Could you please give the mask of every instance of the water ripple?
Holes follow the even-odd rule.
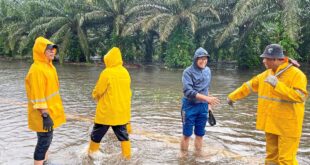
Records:
[[[90,137],[90,133],[92,129],[96,106],[91,97],[91,92],[102,69],[101,67],[68,65],[64,66],[56,65],[59,76],[61,88],[60,92],[67,117],[67,123],[55,130],[53,142],[50,151],[50,158],[51,164],[63,165],[86,164],[185,164],[227,164],[238,165],[243,164],[247,165],[263,163],[265,152],[264,133],[255,129],[255,117],[257,105],[257,96],[251,96],[237,104],[234,110],[225,105],[226,95],[256,73],[245,72],[241,74],[232,70],[214,70],[213,75],[213,81],[210,93],[220,98],[223,104],[214,108],[214,114],[217,120],[217,125],[212,127],[207,124],[204,142],[204,154],[200,157],[195,156],[193,147],[191,144],[189,156],[185,159],[179,157],[179,142],[182,135],[182,125],[180,115],[182,92],[181,76],[183,71],[171,71],[150,67],[129,70],[132,77],[132,116],[131,120],[133,132],[130,136],[132,144],[132,158],[129,162],[122,159],[120,145],[111,128],[103,139],[100,145],[101,154],[95,159],[88,157],[86,152]],[[36,142],[36,133],[29,131],[27,127],[27,102],[24,85],[24,79],[31,63],[17,62],[6,62],[0,61],[0,139],[0,164],[33,164],[32,156]],[[310,130],[310,104],[308,100],[305,114],[304,127],[298,157],[300,164],[310,164],[310,152],[309,148]]]

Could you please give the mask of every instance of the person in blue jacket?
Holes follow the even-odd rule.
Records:
[[[220,103],[220,101],[217,97],[209,96],[209,89],[211,82],[211,72],[209,67],[207,67],[207,63],[210,56],[206,50],[200,47],[195,52],[192,65],[186,68],[183,73],[182,77],[183,89],[184,96],[182,100],[182,109],[181,111],[183,127],[183,136],[181,140],[181,150],[182,156],[186,155],[188,150],[190,138],[194,130],[195,136],[195,142],[194,140],[195,147],[195,151],[199,154],[202,149],[202,141],[205,134],[205,128],[207,120],[208,112],[211,108],[211,105],[216,105]]]

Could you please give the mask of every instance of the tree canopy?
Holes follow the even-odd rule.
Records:
[[[0,0],[0,56],[20,57],[30,57],[33,43],[36,37],[45,36],[60,46],[59,52],[61,64],[66,61],[83,62],[90,62],[90,57],[98,54],[102,56],[113,46],[120,47],[124,55],[125,62],[144,63],[162,63],[170,67],[185,67],[190,65],[194,50],[199,47],[203,47],[210,52],[214,62],[229,61],[237,61],[239,67],[244,68],[256,67],[261,63],[258,56],[263,50],[265,46],[271,43],[278,43],[282,45],[287,55],[301,61],[310,62],[310,39],[310,0],[156,0],[74,0],[70,1],[64,0]]]

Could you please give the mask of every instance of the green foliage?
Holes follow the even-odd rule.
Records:
[[[301,56],[303,61],[308,61],[306,62],[310,63],[310,0],[302,0],[302,4],[303,4],[302,8],[301,17],[302,26],[301,31],[302,36],[301,37],[301,43],[299,47],[300,56]]]
[[[209,3],[203,3],[202,1],[194,0],[175,0],[171,1],[165,0],[161,0],[157,1],[145,1],[141,6],[141,10],[145,13],[151,15],[148,17],[141,23],[141,27],[144,32],[148,32],[150,30],[154,30],[158,32],[160,37],[160,41],[166,42],[175,29],[179,26],[185,26],[190,29],[193,34],[195,33],[199,26],[199,17],[206,19],[214,18],[219,20],[218,12],[214,9],[213,5]],[[145,11],[152,11],[150,14]]]
[[[190,65],[192,63],[192,59],[194,50],[193,39],[191,34],[190,36],[190,32],[183,27],[178,27],[173,33],[169,39],[169,41],[167,45],[166,56],[164,60],[165,60],[165,64],[169,67],[176,68],[183,68]]]
[[[257,67],[261,64],[261,60],[259,56],[263,51],[266,46],[273,43],[277,43],[281,45],[284,50],[286,55],[292,58],[297,59],[301,59],[297,52],[298,44],[290,38],[285,30],[284,26],[281,21],[279,16],[273,21],[263,22],[259,25],[257,25],[255,29],[251,29],[251,31],[247,31],[241,39],[240,37],[239,43],[236,47],[237,59],[239,68],[244,69]]]
[[[257,27],[254,25],[263,22],[273,21],[276,19],[280,20],[285,28],[284,30],[288,38],[289,37],[292,42],[297,42],[299,38],[299,32],[300,24],[299,20],[300,17],[298,16],[300,11],[299,6],[300,0],[283,0],[279,1],[261,0],[239,0],[236,4],[233,11],[232,15],[232,19],[225,29],[222,31],[216,39],[216,46],[218,47],[228,38],[235,33],[237,28],[247,24],[251,24],[250,28],[245,29],[250,30]]]
[[[88,62],[91,55],[97,54],[104,55],[113,45],[121,48],[125,62],[163,62],[170,67],[186,67],[192,63],[192,56],[194,49],[200,46],[206,47],[211,55],[211,60],[218,61],[238,61],[239,68],[252,68],[258,66],[261,60],[258,56],[269,43],[280,43],[289,56],[296,59],[310,62],[310,0],[283,0],[279,1],[261,0],[211,0],[207,1],[195,0],[160,0],[156,1],[150,0],[75,0],[71,1],[65,0],[0,0],[0,54],[5,56],[30,55],[34,40],[37,36],[42,35],[57,43],[60,47],[58,54],[60,55],[60,62],[67,60],[77,62]]]
[[[276,43],[280,44],[283,48],[285,52],[286,55],[290,57],[295,59],[299,59],[301,58],[297,51],[296,51],[298,47],[298,43],[294,41],[290,38],[285,30],[284,25],[279,21],[276,21],[272,22],[267,22],[262,24],[262,28],[260,33],[261,35],[260,37],[265,40],[263,41],[265,45],[265,46],[272,43]]]
[[[244,43],[242,41],[242,45],[239,45],[239,49],[237,50],[238,54],[237,58],[238,64],[238,68],[241,69],[252,69],[259,66],[261,64],[261,60],[259,56],[261,53],[260,44],[261,46],[261,39],[253,33],[251,33],[244,39],[248,42]]]
[[[4,51],[4,44],[3,46],[4,41],[3,37],[0,36],[0,56],[4,56],[5,52]]]
[[[117,47],[121,49],[122,55],[124,61],[132,62],[134,59],[134,55],[131,49],[131,43],[130,39],[123,37],[122,37],[118,35],[114,32],[113,32],[109,41],[109,46],[106,48],[109,49],[113,47]]]
[[[69,42],[69,44],[66,50],[65,51],[66,57],[63,57],[67,60],[72,62],[76,62],[85,61],[85,56],[83,56],[81,48],[78,46],[76,46],[80,44],[79,43],[77,36],[73,36],[70,38],[71,42]]]

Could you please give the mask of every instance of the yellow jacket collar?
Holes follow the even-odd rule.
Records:
[[[288,60],[285,61],[285,62],[278,67],[275,73],[275,74],[280,71],[286,68],[289,64]]]
[[[113,47],[104,57],[104,61],[106,68],[118,66],[123,64],[122,56],[119,48],[115,47]]]
[[[33,59],[34,61],[47,62],[47,63],[49,62],[46,56],[45,55],[45,50],[48,44],[54,44],[54,43],[43,37],[38,37],[35,41],[35,43],[33,47]]]

